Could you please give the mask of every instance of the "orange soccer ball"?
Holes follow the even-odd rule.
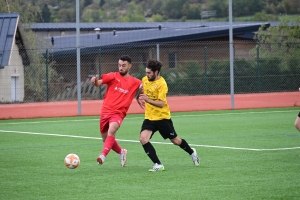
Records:
[[[79,156],[73,153],[69,154],[65,157],[64,162],[64,163],[69,169],[73,169],[77,168],[80,164],[80,160]]]

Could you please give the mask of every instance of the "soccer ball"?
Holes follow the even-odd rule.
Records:
[[[64,163],[66,166],[67,167],[70,169],[74,169],[78,167],[80,165],[80,161],[79,156],[73,153],[69,154],[65,157],[64,162]]]

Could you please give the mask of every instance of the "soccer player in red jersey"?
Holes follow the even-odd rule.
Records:
[[[119,58],[118,65],[118,72],[111,72],[106,74],[102,74],[100,79],[96,76],[91,78],[91,82],[98,87],[105,83],[107,86],[105,95],[100,116],[100,131],[104,145],[101,154],[97,158],[98,165],[102,165],[111,149],[117,153],[118,153],[121,161],[121,166],[124,167],[126,163],[126,159],[127,149],[121,148],[116,139],[116,133],[125,117],[128,110],[134,97],[141,86],[141,82],[140,80],[129,75],[129,71],[132,66],[131,59],[128,55],[124,55]]]

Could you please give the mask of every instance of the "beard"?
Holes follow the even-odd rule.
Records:
[[[148,81],[153,81],[157,78],[156,77],[154,74],[152,77],[148,77]]]
[[[127,75],[128,71],[119,71],[119,73],[123,76]]]

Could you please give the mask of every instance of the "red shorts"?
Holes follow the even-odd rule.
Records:
[[[109,128],[109,124],[112,122],[116,122],[121,126],[123,119],[125,118],[121,116],[123,115],[117,114],[102,114],[100,120],[100,130],[101,134],[107,133]]]

